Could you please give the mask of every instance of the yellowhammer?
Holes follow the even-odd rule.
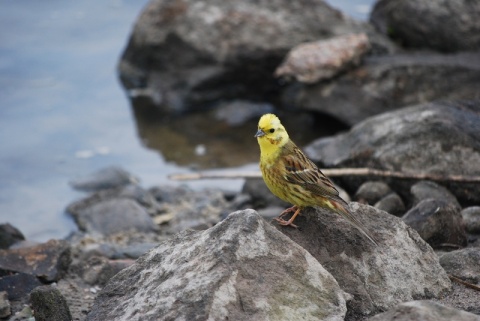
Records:
[[[267,186],[272,193],[281,199],[294,205],[294,206],[282,212],[276,220],[281,225],[296,227],[293,222],[302,209],[306,207],[321,207],[329,209],[339,214],[360,230],[368,239],[377,244],[375,239],[364,225],[350,211],[347,204],[340,196],[333,184],[303,152],[292,141],[278,117],[272,114],[264,114],[259,121],[256,135],[260,148],[260,166],[263,178]],[[285,221],[282,217],[289,212],[295,212],[289,220]]]

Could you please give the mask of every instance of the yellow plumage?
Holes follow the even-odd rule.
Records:
[[[377,244],[374,238],[358,219],[350,211],[346,202],[340,196],[333,184],[318,168],[293,142],[278,118],[272,114],[265,114],[260,118],[256,135],[260,148],[260,167],[264,181],[272,193],[281,199],[294,205],[280,214],[276,220],[282,225],[288,225],[296,227],[292,222],[304,207],[322,207],[332,210],[348,220],[355,226],[368,238],[374,243]],[[294,211],[293,216],[287,221],[281,218],[286,214]]]

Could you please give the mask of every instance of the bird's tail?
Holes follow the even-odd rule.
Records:
[[[342,199],[340,198],[337,200],[330,199],[329,202],[332,206],[331,207],[334,211],[346,219],[353,225],[366,237],[373,243],[378,247],[378,241],[372,234],[366,226],[351,212],[347,203]]]

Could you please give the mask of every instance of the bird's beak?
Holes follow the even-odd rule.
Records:
[[[256,133],[254,137],[261,137],[265,135],[265,131],[264,133],[260,128]]]

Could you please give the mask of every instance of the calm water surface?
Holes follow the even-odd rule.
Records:
[[[116,65],[126,43],[134,21],[147,1],[143,0],[69,1],[38,1],[34,0],[12,1],[0,0],[0,147],[0,223],[8,222],[19,228],[28,239],[39,241],[64,237],[76,228],[70,218],[64,214],[64,209],[72,200],[85,196],[72,190],[68,185],[69,180],[86,175],[98,169],[112,165],[118,165],[140,177],[143,186],[148,187],[158,184],[170,183],[167,178],[168,174],[188,169],[166,161],[160,152],[147,149],[137,135],[137,129],[129,103],[117,80]],[[364,20],[373,0],[361,1],[335,1],[335,5],[356,18]],[[189,183],[194,187],[215,186],[216,182]],[[229,188],[240,188],[241,182],[228,182]],[[245,168],[252,169],[255,165],[247,164]]]

